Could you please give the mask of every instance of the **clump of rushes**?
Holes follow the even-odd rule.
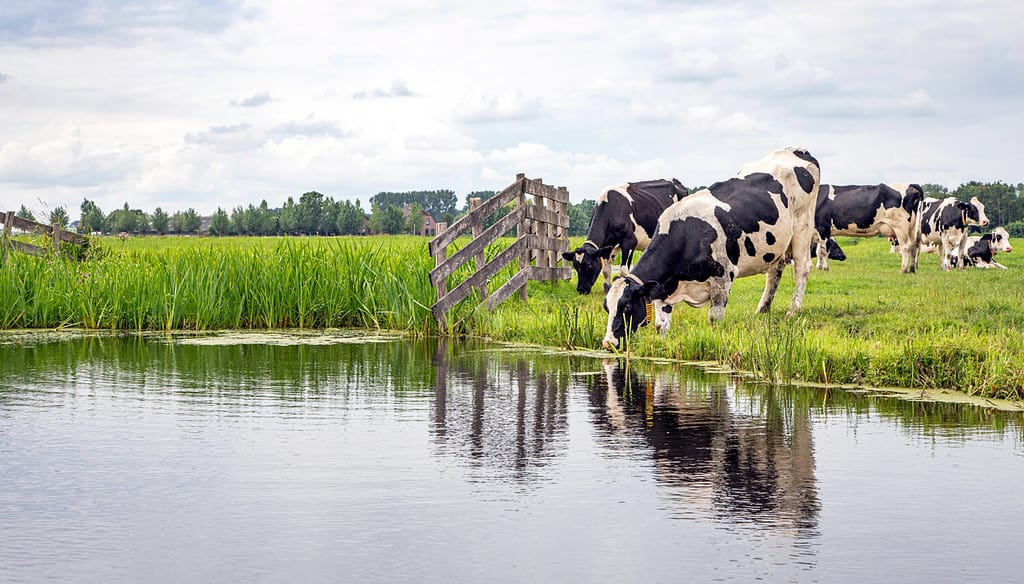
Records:
[[[1009,270],[940,271],[937,258],[923,254],[917,274],[899,274],[899,255],[889,253],[886,239],[840,238],[848,259],[810,277],[803,310],[796,319],[784,318],[785,305],[766,315],[753,314],[763,287],[762,277],[741,278],[733,286],[725,319],[713,325],[707,321],[707,310],[677,306],[667,336],[643,326],[628,342],[630,356],[716,362],[754,373],[769,381],[799,380],[819,383],[954,389],[979,396],[1024,399],[1024,292],[1017,281],[1024,262],[1017,253],[999,256]],[[422,237],[296,238],[167,238],[94,239],[86,261],[13,255],[0,269],[0,328],[86,327],[95,329],[132,330],[365,327],[400,330],[423,336],[439,332],[429,309],[437,297],[428,278],[434,262]],[[607,319],[598,286],[591,295],[577,295],[573,280],[553,283],[530,282],[528,303],[515,296],[492,312],[480,307],[477,294],[451,311],[452,332],[504,341],[599,350]],[[489,281],[491,292],[509,279],[518,267],[513,264]],[[793,278],[786,273],[775,298],[791,295]],[[469,264],[451,277],[452,288],[476,268]],[[501,239],[485,252],[490,259],[511,243]]]

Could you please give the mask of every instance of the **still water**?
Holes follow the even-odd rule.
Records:
[[[1020,582],[1024,575],[1024,530],[1019,517],[1024,465],[1021,416],[963,405],[926,403],[822,389],[770,388],[700,369],[462,342],[419,341],[334,331],[330,333],[136,337],[0,334],[0,582],[645,582]]]

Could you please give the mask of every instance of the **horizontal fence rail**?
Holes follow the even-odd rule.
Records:
[[[566,188],[547,185],[540,179],[527,179],[524,174],[518,174],[514,183],[486,201],[470,200],[470,212],[450,226],[438,225],[439,233],[428,245],[431,256],[435,258],[436,267],[430,272],[431,283],[437,291],[438,300],[432,307],[432,312],[442,330],[448,330],[448,312],[470,295],[474,289],[479,291],[484,303],[490,311],[518,291],[523,299],[527,299],[527,281],[532,280],[546,281],[565,280],[571,278],[571,267],[557,265],[562,259],[560,253],[569,249],[568,231],[569,221],[567,209],[569,194]],[[515,241],[488,262],[484,254],[490,245],[513,229],[517,231]],[[518,262],[518,272],[491,294],[487,282],[512,262]],[[448,281],[452,274],[471,261],[475,261],[475,272],[449,290]],[[484,220],[507,205],[515,208],[488,228],[483,228]],[[449,256],[446,249],[468,232],[472,239],[468,244]]]
[[[60,225],[55,223],[51,226],[38,223],[18,216],[12,211],[0,212],[0,224],[3,224],[3,229],[0,235],[0,247],[3,251],[3,262],[7,261],[9,252],[13,250],[22,253],[39,256],[45,255],[49,251],[45,248],[11,238],[12,231],[16,229],[21,231],[49,236],[52,242],[52,249],[54,253],[60,253],[60,242],[64,241],[79,245],[84,244],[86,240],[82,235],[62,229]]]

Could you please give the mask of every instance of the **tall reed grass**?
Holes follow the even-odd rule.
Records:
[[[117,330],[193,330],[294,327],[303,328],[350,327],[386,328],[428,333],[431,329],[430,306],[435,300],[428,273],[432,265],[422,238],[285,238],[254,243],[242,239],[206,240],[182,239],[171,245],[168,240],[109,242],[100,259],[75,262],[54,257],[38,258],[14,254],[0,270],[0,328],[43,328],[76,327]]]
[[[783,278],[771,315],[752,314],[764,284],[763,276],[739,279],[733,287],[724,321],[708,323],[706,310],[679,306],[673,313],[672,330],[661,336],[646,326],[629,340],[629,356],[718,362],[776,383],[798,380],[818,383],[953,389],[981,396],[1024,399],[1024,294],[1019,275],[1024,263],[1019,254],[1000,254],[999,259],[1011,269],[940,272],[937,257],[923,255],[918,274],[899,274],[899,255],[889,254],[885,239],[840,239],[849,260],[833,263],[831,272],[812,272],[801,314],[793,320],[783,317],[794,285],[789,271]],[[372,237],[364,238],[144,238],[94,243],[93,258],[82,262],[14,255],[0,270],[0,329],[77,327],[117,330],[197,330],[293,327],[306,328],[351,327],[396,329],[426,336],[438,332],[429,308],[437,298],[428,278],[433,265],[424,239],[412,237]],[[449,318],[455,334],[550,346],[599,349],[606,323],[599,283],[592,295],[578,296],[572,281],[529,284],[529,302],[513,298],[492,312],[479,307],[479,293],[454,309]],[[517,268],[509,266],[489,282],[491,292],[509,278]],[[465,279],[474,268],[468,264],[450,278],[450,288]],[[490,259],[509,243],[500,241],[486,251]]]

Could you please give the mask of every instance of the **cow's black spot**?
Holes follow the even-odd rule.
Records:
[[[814,179],[810,172],[806,168],[800,167],[795,167],[794,172],[801,187],[806,193],[811,193],[814,186]]]
[[[775,254],[773,253],[767,253],[763,255],[763,260],[767,265],[767,263],[771,263],[775,258]]]
[[[798,149],[793,151],[793,154],[797,157],[801,159],[811,163],[820,168],[820,165],[817,159],[806,150],[804,149]]]
[[[672,312],[673,308],[671,305],[665,304],[662,309],[663,312],[666,313],[670,314]]]
[[[774,245],[776,239],[774,235],[771,231],[767,231],[765,234],[765,239],[767,244],[770,245]]]
[[[753,243],[749,237],[744,237],[744,245],[747,255],[752,257],[756,255],[756,251],[755,247]]]

